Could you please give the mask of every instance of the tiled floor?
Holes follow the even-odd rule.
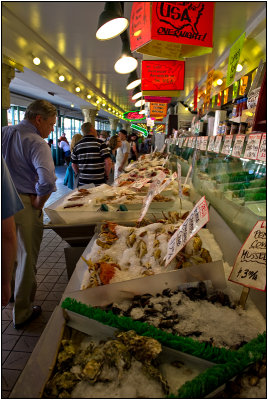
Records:
[[[42,306],[42,314],[35,320],[23,329],[19,330],[14,330],[12,319],[12,303],[2,308],[2,394],[1,398],[8,398],[16,382],[27,362],[55,307],[59,303],[68,281],[66,267],[64,252],[64,248],[69,246],[66,242],[51,229],[44,229],[43,238],[37,264],[37,279],[38,285],[35,304]],[[57,192],[52,194],[46,205],[55,201],[65,194],[70,191],[63,183],[66,167],[62,166],[56,168],[57,182]],[[48,223],[48,219],[45,215],[44,224]]]

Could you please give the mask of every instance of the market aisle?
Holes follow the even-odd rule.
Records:
[[[51,229],[45,229],[44,232],[37,267],[37,281],[38,285],[35,304],[42,306],[42,314],[35,320],[23,329],[19,330],[14,330],[12,319],[12,311],[13,303],[2,308],[2,398],[8,398],[16,382],[27,362],[55,307],[59,303],[68,281],[66,269],[66,265],[64,253],[64,248],[69,246],[66,242]],[[71,190],[62,184],[65,174],[66,168],[65,166],[56,167],[57,183],[57,192],[52,194],[46,205],[55,201]],[[48,218],[44,215],[44,224],[48,223]]]

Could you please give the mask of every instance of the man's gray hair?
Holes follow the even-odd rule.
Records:
[[[50,117],[55,117],[53,116],[57,115],[57,110],[55,106],[49,102],[45,100],[36,100],[30,104],[27,108],[25,114],[24,119],[29,120],[34,120],[37,115],[41,115],[44,119],[46,119]]]
[[[88,122],[86,122],[81,125],[81,129],[83,136],[84,136],[88,135],[91,131],[91,130],[93,127],[92,123]]]

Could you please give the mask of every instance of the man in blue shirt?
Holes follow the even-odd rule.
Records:
[[[26,323],[41,315],[41,306],[33,306],[37,285],[35,274],[37,260],[43,234],[43,221],[42,208],[52,192],[56,191],[55,180],[56,182],[55,169],[50,149],[45,140],[53,130],[57,113],[56,107],[44,100],[36,100],[27,107],[24,119],[17,125],[2,128],[2,153],[16,188],[25,207],[15,217],[18,244],[16,273],[15,278],[13,320],[15,328],[20,328]]]
[[[17,248],[16,229],[14,217],[14,214],[23,209],[23,204],[16,190],[3,157],[1,159],[1,173],[2,195],[1,211],[2,233],[2,244],[1,265],[1,292],[2,306],[6,306],[10,300],[11,294],[11,286],[12,274],[16,257]]]

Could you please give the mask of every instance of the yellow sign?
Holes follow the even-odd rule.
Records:
[[[164,118],[167,114],[167,103],[157,103],[151,102],[150,105],[150,118],[154,117],[155,118]]]
[[[236,72],[236,68],[239,61],[240,55],[243,47],[245,36],[245,31],[230,49],[228,64],[227,77],[226,82],[226,86],[230,86],[232,83],[234,79]]]
[[[247,87],[248,81],[248,76],[243,76],[240,80],[239,95],[244,95]]]
[[[228,101],[228,97],[229,89],[228,88],[224,90],[224,100],[223,104],[226,104]]]
[[[208,74],[207,76],[206,85],[206,93],[204,101],[204,103],[209,103],[210,101],[210,97],[213,80],[214,70],[213,68]]]

